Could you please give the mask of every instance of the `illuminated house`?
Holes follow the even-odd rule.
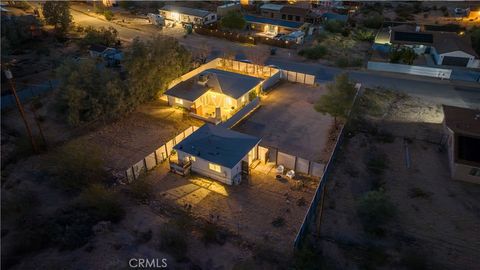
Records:
[[[443,105],[444,117],[444,128],[447,135],[447,143],[449,162],[452,179],[480,184],[480,110],[475,110],[450,106]]]
[[[189,136],[176,145],[174,149],[177,153],[180,162],[189,165],[191,170],[200,174],[230,185],[240,183],[243,177],[249,175],[249,167],[252,162],[258,158],[258,146],[260,139],[255,137],[231,130],[223,127],[210,124],[205,124]]]
[[[256,95],[260,92],[263,79],[233,72],[211,68],[203,71],[191,78],[177,84],[165,92],[169,105],[182,107],[191,112],[193,116],[212,123],[218,123],[227,119],[243,106],[250,102],[250,96],[253,91]]]
[[[198,25],[203,25],[212,23],[217,21],[217,15],[214,13],[209,11],[191,8],[178,6],[169,5],[165,5],[163,8],[159,9],[160,15],[166,19],[166,20],[171,21],[178,23],[190,23]]]

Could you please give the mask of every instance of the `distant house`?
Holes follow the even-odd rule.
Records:
[[[321,15],[322,20],[325,22],[334,20],[339,21],[343,23],[346,23],[348,19],[348,15],[341,14],[329,12],[326,12]]]
[[[301,22],[288,21],[255,16],[249,15],[244,15],[244,19],[246,20],[247,24],[247,28],[257,31],[262,32],[268,35],[274,36],[278,34],[288,34],[293,32],[298,31],[304,27],[305,23]]]
[[[245,105],[249,102],[249,96],[251,92],[259,93],[263,79],[242,74],[218,69],[208,69],[187,80],[177,84],[165,92],[169,105],[183,107],[199,118],[211,122],[216,123],[225,120],[237,110]]]
[[[427,53],[431,54],[436,64],[440,65],[459,66],[463,67],[476,68],[480,67],[480,61],[477,54],[473,49],[471,44],[470,37],[462,36],[452,32],[422,31],[422,27],[411,25],[401,25],[399,26],[385,28],[379,31],[375,39],[374,49],[386,52],[388,52],[392,46],[405,47],[411,48],[418,54],[422,54]]]
[[[308,8],[298,6],[290,5],[284,5],[272,4],[264,4],[260,7],[261,17],[278,20],[297,22],[301,22],[306,23],[304,22],[315,23],[318,16],[314,13]]]
[[[105,61],[108,67],[109,66],[116,66],[120,64],[120,63],[123,59],[123,53],[119,50],[118,49],[105,46],[104,45],[94,44],[95,45],[90,45],[89,50],[90,57],[95,58],[99,58]]]
[[[460,180],[480,184],[480,110],[475,110],[450,106],[443,105],[444,117],[443,123],[445,132],[447,136],[447,142],[449,162],[451,173],[451,177],[455,180]]]
[[[188,164],[191,168],[191,170],[200,174],[214,179],[229,185],[235,184],[239,184],[243,176],[248,175],[250,164],[258,158],[258,146],[260,139],[255,137],[234,131],[223,127],[210,124],[205,124],[189,136],[176,145],[174,149],[177,153],[179,162]]]
[[[179,6],[165,5],[163,8],[159,9],[160,15],[167,20],[172,21],[178,23],[189,23],[199,25],[203,25],[212,23],[217,21],[217,14],[209,11]]]

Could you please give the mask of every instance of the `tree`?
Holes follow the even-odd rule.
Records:
[[[241,13],[239,12],[233,11],[229,11],[220,21],[220,23],[221,27],[229,29],[234,29],[241,30],[245,27],[246,23],[246,22]]]
[[[382,26],[384,19],[384,17],[380,14],[375,12],[375,13],[368,14],[368,15],[363,21],[363,25],[368,28],[377,29],[378,29]]]
[[[85,29],[86,34],[81,42],[85,45],[89,45],[98,44],[103,45],[109,47],[114,46],[118,41],[118,32],[115,28],[111,27],[105,28],[106,27],[101,27],[97,29],[94,28],[90,26]]]
[[[115,118],[128,111],[127,99],[124,86],[117,73],[97,64],[95,61],[90,59],[78,62],[68,59],[57,69],[58,76],[61,80],[60,87],[57,98],[58,105],[61,113],[65,116],[67,123],[73,126],[77,126],[83,123],[99,119],[108,119]]]
[[[410,64],[409,65],[413,64],[413,62],[417,57],[417,55],[413,49],[406,47],[403,48],[395,47],[390,51],[390,62],[393,63],[398,63],[401,61],[406,64]]]
[[[128,83],[129,95],[131,96],[130,105],[134,107],[141,103],[156,98],[164,92],[172,81],[190,70],[192,64],[191,59],[191,54],[173,38],[156,36],[150,40],[146,41],[135,39],[132,43],[130,51],[126,53],[125,65],[128,75]]]
[[[321,96],[314,106],[315,110],[323,114],[329,114],[334,117],[335,125],[337,125],[337,117],[344,119],[346,119],[351,108],[353,99],[355,95],[355,88],[353,83],[349,81],[348,75],[344,73],[335,77],[335,82],[327,84],[327,92],[325,95]]]
[[[45,19],[46,23],[54,26],[57,34],[64,35],[67,31],[70,25],[72,20],[72,16],[70,15],[69,2],[65,1],[47,1],[43,6],[43,15]]]

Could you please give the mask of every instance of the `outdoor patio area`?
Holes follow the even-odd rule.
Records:
[[[318,179],[306,177],[294,179],[290,179],[286,177],[276,178],[276,172],[274,163],[265,164],[261,163],[251,170],[250,180],[243,180],[239,186],[229,186],[193,173],[187,177],[165,172],[165,167],[161,166],[150,175],[155,182],[157,197],[162,198],[173,205],[189,211],[194,215],[213,222],[225,227],[252,242],[261,242],[270,241],[280,248],[291,249],[294,240],[318,184]]]

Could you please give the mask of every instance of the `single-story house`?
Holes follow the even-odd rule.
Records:
[[[179,23],[190,23],[198,25],[203,25],[212,23],[217,21],[217,14],[209,11],[179,6],[167,5],[159,9],[160,15],[167,20]]]
[[[449,162],[451,173],[451,177],[455,180],[460,180],[480,184],[480,110],[476,110],[451,106],[443,105],[444,117],[443,125],[447,138],[447,143]]]
[[[267,3],[268,4],[263,4],[260,8],[261,16],[265,18],[297,22],[307,22],[312,23],[317,22],[318,16],[314,13],[308,8],[300,6],[292,5],[283,5]]]
[[[289,33],[301,30],[306,23],[274,19],[268,18],[249,15],[244,15],[244,19],[246,20],[247,24],[247,28],[261,32],[272,36],[276,36],[278,34],[289,34]]]
[[[193,77],[177,84],[165,92],[169,105],[174,106],[179,106],[185,108],[195,115],[207,121],[213,122],[217,122],[228,119],[232,114],[249,102],[249,96],[252,91],[258,94],[261,90],[263,79],[251,76],[219,69],[207,69]]]
[[[108,47],[103,45],[94,44],[89,46],[89,51],[90,57],[95,58],[100,58],[104,60],[107,64],[109,66],[115,66],[119,64],[123,59],[123,52],[115,48]]]
[[[473,49],[469,37],[461,36],[455,33],[449,32],[423,31],[421,26],[407,25],[401,25],[382,29],[377,33],[373,47],[375,49],[384,52],[389,52],[392,46],[399,46],[408,47],[414,50],[418,54],[431,54],[436,64],[441,65],[457,66],[473,68],[478,68],[480,64],[477,53]]]
[[[327,21],[335,20],[339,21],[343,23],[346,23],[348,19],[348,15],[335,13],[330,12],[326,12],[321,15],[322,20],[326,22]]]
[[[249,173],[249,167],[254,160],[258,159],[258,146],[260,139],[256,137],[248,135],[225,128],[207,123],[173,147],[178,156],[179,161],[185,161],[191,164],[191,170],[200,174],[214,179],[229,185],[241,183],[242,178],[242,174],[245,175]]]

